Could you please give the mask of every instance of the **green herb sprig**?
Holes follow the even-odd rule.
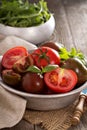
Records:
[[[26,72],[30,71],[31,72],[43,74],[47,72],[53,71],[54,70],[60,66],[56,65],[50,65],[50,64],[40,69],[36,66],[32,65],[33,66],[29,66],[29,67],[26,71]]]

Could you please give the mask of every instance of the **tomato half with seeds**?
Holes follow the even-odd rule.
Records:
[[[75,87],[78,80],[76,73],[72,70],[65,69],[61,68],[58,68],[50,72],[45,73],[44,78],[45,82],[48,87],[49,88],[53,91],[59,93],[65,93],[70,91]]]
[[[29,68],[28,67],[33,65],[34,63],[33,59],[29,53],[27,56],[24,56],[18,60],[18,61],[14,63],[13,68],[14,71],[18,73],[22,73],[20,74],[25,73],[27,72],[25,71]]]
[[[31,54],[35,62],[35,65],[39,67],[39,68],[44,67],[50,64],[58,64],[59,66],[60,62],[60,57],[57,51],[49,47],[39,47],[38,49],[34,50],[32,54]]]
[[[28,54],[28,52],[26,48],[21,46],[18,46],[10,49],[5,53],[4,54],[2,60],[2,62],[1,63],[4,68],[11,69],[14,63],[24,56],[27,56]]]

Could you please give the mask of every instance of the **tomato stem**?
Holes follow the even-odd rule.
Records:
[[[50,61],[50,57],[48,56],[47,55],[48,50],[47,49],[43,52],[41,48],[39,48],[40,52],[40,54],[36,53],[33,53],[38,56],[38,61],[40,64],[41,59],[45,59],[48,63],[49,65]]]

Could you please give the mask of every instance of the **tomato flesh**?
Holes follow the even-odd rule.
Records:
[[[26,50],[27,49],[21,46],[16,46],[18,47],[15,47],[11,49],[8,50],[3,56],[2,61],[2,65],[4,68],[11,69],[14,63],[24,56],[27,56],[28,55],[28,51]]]
[[[32,66],[34,63],[33,59],[29,53],[27,56],[24,56],[16,62],[15,62],[13,66],[13,70],[14,70],[18,73],[25,73],[27,68],[30,66]]]
[[[60,93],[64,93],[70,91],[74,88],[76,84],[78,79],[76,73],[74,71],[66,69],[59,68],[53,71],[49,72],[48,72],[44,75],[44,79],[46,84],[48,87],[49,88],[53,91],[56,92]]]
[[[35,62],[35,65],[39,67],[39,68],[44,67],[49,64],[58,64],[59,66],[60,62],[60,57],[57,51],[49,47],[39,47],[39,48],[35,50],[32,54],[32,56]]]

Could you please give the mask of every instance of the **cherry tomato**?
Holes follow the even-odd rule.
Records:
[[[58,68],[53,71],[45,73],[44,78],[46,85],[47,83],[48,88],[49,88],[55,92],[60,93],[64,93],[70,91],[74,88],[76,84],[78,79],[76,73],[72,70],[65,69],[61,68]]]
[[[4,68],[11,69],[14,63],[18,60],[24,56],[27,56],[28,55],[28,51],[26,50],[27,49],[21,46],[17,46],[17,47],[12,48],[7,51],[3,56],[2,61],[2,65]]]
[[[60,57],[57,51],[49,47],[39,47],[39,48],[35,50],[32,54],[32,56],[35,62],[35,65],[40,68],[43,67],[44,67],[49,64],[59,64],[60,62]]]
[[[44,81],[43,76],[37,73],[30,72],[26,73],[23,77],[22,82],[22,86],[23,90],[29,93],[41,93],[43,91],[44,87]]]

